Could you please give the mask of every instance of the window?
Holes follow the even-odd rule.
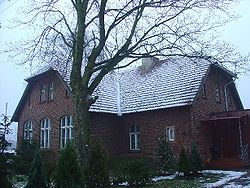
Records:
[[[40,140],[40,147],[43,148],[50,148],[50,135],[51,127],[50,120],[48,119],[44,119],[41,121],[41,125]]]
[[[31,121],[27,121],[26,123],[25,121],[24,128],[24,139],[30,142],[31,142],[32,138],[32,122]]]
[[[54,99],[54,85],[52,81],[48,86],[48,100],[50,101]]]
[[[206,88],[205,84],[203,84],[202,89],[202,98],[205,99],[207,98],[206,93]]]
[[[173,127],[167,127],[166,130],[166,135],[167,141],[172,142],[175,140],[175,128]]]
[[[46,85],[41,85],[40,94],[40,102],[45,102],[46,98]]]
[[[221,101],[220,90],[220,88],[218,82],[215,86],[215,98],[217,102],[220,102]]]
[[[28,101],[28,107],[31,107],[31,100],[29,96]]]
[[[72,116],[65,116],[61,118],[61,128],[60,143],[60,147],[63,148],[65,147],[68,141],[73,139],[73,121]]]
[[[137,125],[134,125],[130,126],[130,131],[129,129],[130,135],[130,150],[139,150],[141,149],[140,144],[140,135],[139,126]]]

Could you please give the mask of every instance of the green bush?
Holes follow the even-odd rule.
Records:
[[[128,158],[116,157],[115,157],[110,160],[110,166],[111,178],[113,185],[119,185],[117,184],[122,183],[126,181],[126,175],[124,170],[129,159]]]
[[[193,174],[196,175],[198,174],[198,171],[202,170],[203,167],[201,158],[198,152],[196,144],[193,143],[191,148],[191,152],[189,157],[190,165],[190,169]]]
[[[150,165],[151,163],[147,160],[143,158],[136,158],[134,159],[129,161],[126,167],[125,168],[125,172],[127,175],[127,180],[129,185],[132,186],[144,185],[149,182],[150,182],[150,170],[152,166]]]
[[[49,184],[53,183],[53,180],[54,182],[57,166],[57,162],[59,158],[59,156],[58,152],[54,151],[51,149],[41,150],[41,155],[43,160],[44,174],[45,172],[46,182]]]
[[[169,143],[167,142],[166,137],[160,137],[158,141],[158,146],[156,152],[156,165],[158,169],[160,172],[161,173],[167,174],[168,173],[173,173],[176,165],[176,160],[174,154],[174,152]]]
[[[18,147],[16,151],[16,155],[14,158],[14,171],[18,174],[28,175],[30,169],[35,155],[35,151],[37,150],[38,146],[38,144],[34,141],[30,142],[23,139],[21,142],[20,146]]]
[[[182,147],[181,152],[179,158],[178,167],[178,171],[185,174],[184,175],[184,176],[188,176],[189,175],[191,170],[190,167],[190,166],[186,152],[184,148],[185,147]]]
[[[91,188],[106,188],[110,187],[109,173],[107,165],[107,156],[106,152],[102,149],[101,145],[96,143],[96,142],[91,141],[90,145],[88,149],[88,157],[84,166],[84,176],[86,187]]]
[[[153,169],[153,165],[152,160],[140,157],[137,157],[133,158],[116,158],[112,159],[111,165],[112,179],[114,185],[116,185],[120,183],[127,182],[131,186],[145,185],[145,184],[150,182],[151,173]]]
[[[74,148],[73,144],[69,143],[68,143],[65,148],[61,151],[57,167],[56,174],[55,182],[57,188],[70,188],[68,187],[75,188],[79,188],[83,187],[83,178],[81,168],[78,160],[77,159],[77,154],[75,149]]]
[[[28,180],[28,184],[27,182],[26,188],[46,188],[47,186],[45,180],[45,176],[43,166],[43,164],[40,151],[38,149],[35,154],[35,157],[32,163],[32,166],[29,175]]]

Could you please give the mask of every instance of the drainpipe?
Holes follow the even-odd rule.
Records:
[[[224,92],[225,106],[225,111],[228,111],[228,99],[227,90],[227,86],[233,83],[234,83],[235,79],[235,77],[233,80],[224,85]]]

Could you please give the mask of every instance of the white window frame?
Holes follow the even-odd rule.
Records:
[[[40,147],[43,148],[50,148],[50,140],[51,134],[50,136],[51,132],[51,124],[50,119],[44,118],[46,119],[41,120],[40,131]]]
[[[63,116],[61,119],[60,128],[61,126],[60,133],[60,147],[61,149],[65,147],[68,141],[72,140],[73,138],[73,119],[72,115],[66,115],[68,116]]]
[[[45,102],[46,100],[46,86],[44,83],[42,86],[41,84],[40,93],[40,102]]]
[[[130,145],[130,150],[139,150],[141,149],[140,138],[140,126],[138,125],[131,125],[129,128]],[[133,129],[135,130],[132,130]]]
[[[49,82],[48,89],[48,100],[50,101],[54,99],[54,84],[52,81],[50,84]]]
[[[175,140],[175,127],[174,126],[170,126],[166,128],[166,137],[168,142],[174,142]]]
[[[29,120],[25,122],[24,127],[24,132],[23,130],[24,134],[24,139],[30,142],[31,142],[33,135],[33,130],[32,121]]]

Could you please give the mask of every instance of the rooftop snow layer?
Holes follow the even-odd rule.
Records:
[[[209,66],[209,62],[202,60],[191,61],[189,58],[176,58],[175,59],[162,61],[159,62],[147,72],[143,71],[142,67],[136,67],[136,68],[127,70],[112,72],[106,75],[96,90],[94,95],[98,95],[99,97],[95,104],[91,107],[91,111],[99,112],[118,113],[118,109],[122,113],[127,113],[140,112],[144,111],[188,105],[192,103],[201,84],[204,76],[205,76]]]

